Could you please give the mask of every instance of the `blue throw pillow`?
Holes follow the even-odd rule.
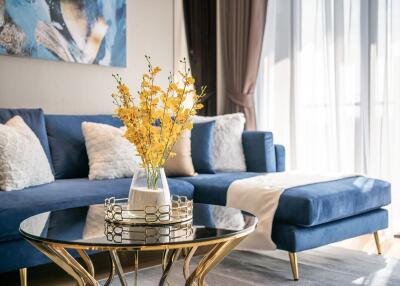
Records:
[[[195,171],[199,173],[214,174],[215,172],[213,165],[212,155],[213,133],[215,121],[209,121],[211,122],[197,123],[193,124],[193,128],[191,134],[191,147],[192,159]]]
[[[51,168],[54,174],[54,172],[48,140],[46,129],[44,114],[42,109],[10,109],[0,108],[0,123],[5,124],[8,120],[17,115],[19,115],[24,121],[31,129],[38,138],[42,146],[48,160]]]

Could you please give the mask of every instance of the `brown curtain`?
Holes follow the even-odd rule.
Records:
[[[185,24],[190,63],[193,75],[196,80],[195,87],[198,91],[201,86],[207,86],[206,95],[203,99],[204,108],[199,110],[198,114],[211,116],[216,114],[216,78],[217,74],[216,51],[216,37],[217,1],[213,0],[183,0],[184,10]]]
[[[246,115],[246,130],[254,130],[256,127],[256,123],[254,101],[254,93],[261,55],[267,8],[267,0],[221,0],[221,37],[224,73],[225,77],[225,113],[242,112]]]

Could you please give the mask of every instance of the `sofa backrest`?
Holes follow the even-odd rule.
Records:
[[[89,169],[85,143],[81,127],[82,122],[86,121],[107,124],[118,127],[122,126],[122,122],[118,119],[114,118],[110,115],[45,115],[45,119],[49,145],[56,179],[79,178],[88,176]]]

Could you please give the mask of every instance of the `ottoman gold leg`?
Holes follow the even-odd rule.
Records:
[[[378,254],[380,255],[382,254],[380,240],[378,231],[376,231],[375,233],[374,231],[374,236],[375,242],[377,249]]]
[[[20,285],[23,286],[27,286],[27,268],[21,268],[20,270],[19,268],[20,280]]]
[[[297,254],[292,252],[289,252],[289,257],[292,271],[293,277],[293,278],[295,281],[299,280],[298,262],[297,261]]]

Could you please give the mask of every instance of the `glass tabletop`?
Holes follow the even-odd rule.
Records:
[[[105,222],[104,215],[104,205],[101,204],[46,212],[31,217],[23,221],[20,225],[20,233],[26,238],[41,242],[61,244],[72,247],[102,248],[125,247],[138,248],[146,246],[153,246],[210,242],[226,239],[252,232],[257,224],[257,218],[251,214],[237,209],[220,206],[204,204],[194,204],[192,220],[172,225],[154,226],[142,226],[122,225]]]

